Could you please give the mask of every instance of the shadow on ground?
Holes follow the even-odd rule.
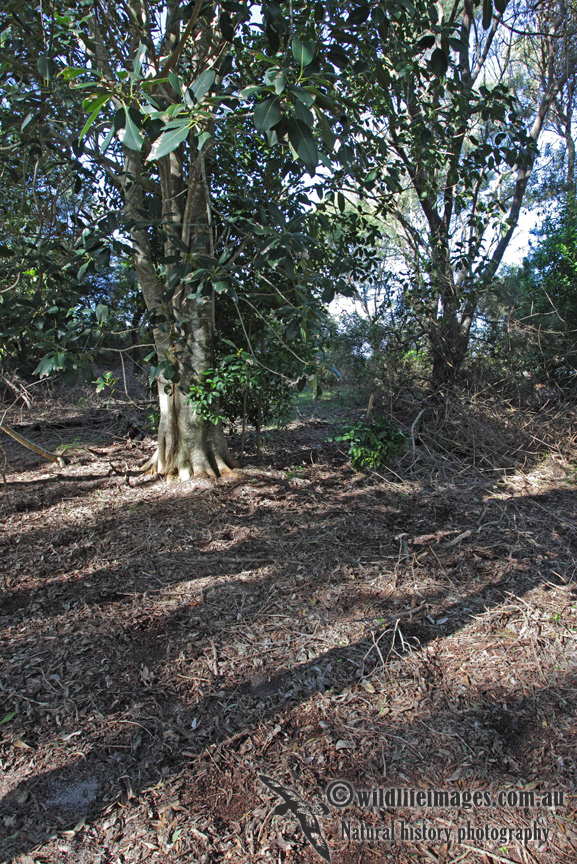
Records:
[[[260,770],[317,797],[328,781],[341,776],[358,785],[497,787],[552,782],[565,788],[574,782],[575,667],[571,646],[577,598],[573,589],[576,503],[572,490],[553,485],[535,494],[496,494],[492,475],[454,475],[445,485],[418,477],[397,486],[318,463],[299,473],[271,471],[200,490],[191,485],[146,484],[132,490],[120,479],[78,468],[77,485],[28,479],[9,484],[10,504],[4,534],[6,568],[0,602],[4,710],[0,822],[4,834],[2,860],[41,849],[42,861],[146,860],[155,852],[167,860],[278,860],[314,861],[297,827],[270,821],[272,799],[256,778]],[[339,862],[359,860],[359,851],[329,826],[327,831]],[[405,861],[412,847],[393,847],[390,860]],[[562,861],[566,851],[555,848],[552,860]]]

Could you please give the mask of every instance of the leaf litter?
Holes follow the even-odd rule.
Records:
[[[318,860],[293,817],[272,814],[277,802],[257,778],[264,773],[312,802],[321,801],[328,781],[341,778],[360,787],[501,791],[526,790],[565,792],[563,807],[543,808],[333,810],[321,821],[335,863],[370,861],[571,862],[576,854],[575,804],[577,595],[575,588],[575,434],[570,411],[522,412],[490,401],[455,400],[441,424],[421,424],[415,446],[378,474],[356,475],[337,445],[325,443],[328,422],[304,419],[268,436],[263,466],[249,464],[236,478],[211,485],[132,479],[124,468],[135,468],[153,442],[136,445],[115,429],[89,449],[76,448],[68,468],[47,467],[11,448],[2,497],[0,783],[0,861],[55,862],[310,862]],[[402,819],[451,829],[451,842],[357,843],[343,834],[341,819],[375,825]],[[536,819],[551,831],[546,845],[455,839],[462,825],[524,828]],[[406,429],[415,420],[407,406]]]

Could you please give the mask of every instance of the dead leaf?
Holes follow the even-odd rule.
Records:
[[[461,778],[462,774],[463,773],[461,768],[459,768],[453,772],[447,779],[447,782],[450,782],[455,781]]]

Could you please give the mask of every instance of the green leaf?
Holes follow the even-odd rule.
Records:
[[[1,720],[0,721],[0,725],[2,725],[8,722],[14,718],[18,713],[18,711],[12,711],[12,712],[8,714]]]
[[[264,80],[265,85],[269,87],[273,85],[276,78],[281,74],[282,74],[282,70],[278,66],[274,66],[265,71]]]
[[[22,123],[20,131],[23,131],[29,123],[33,120],[35,115],[32,111],[29,111],[24,120]]]
[[[67,67],[62,70],[60,74],[64,80],[69,81],[79,77],[86,74],[90,74],[91,70],[85,68],[75,67]]]
[[[108,319],[109,315],[109,311],[108,306],[99,303],[96,307],[95,312],[98,323],[101,324],[105,323]]]
[[[434,35],[430,34],[425,34],[417,43],[415,47],[416,52],[424,51],[432,48],[436,40]]]
[[[109,102],[111,97],[107,94],[103,94],[95,99],[92,96],[91,106],[94,106],[88,119],[79,136],[79,142],[83,139],[100,113],[101,109]]]
[[[382,65],[383,64],[377,62],[375,68],[375,73],[377,80],[382,87],[386,89],[390,88],[391,80],[391,76],[389,70]]]
[[[58,67],[54,60],[42,55],[37,59],[37,68],[42,77],[44,82],[48,83],[58,70]]]
[[[340,69],[344,69],[348,65],[349,61],[346,51],[341,45],[334,45],[327,51],[327,59],[335,66]]]
[[[274,82],[275,91],[277,95],[281,95],[284,91],[286,87],[286,71],[283,71],[275,77]]]
[[[82,104],[83,109],[86,113],[90,113],[97,109],[100,109],[110,99],[110,95],[100,90],[84,98]]]
[[[330,284],[325,287],[322,295],[321,299],[323,303],[331,303],[335,296],[335,290],[334,285]]]
[[[104,154],[108,148],[110,144],[114,134],[114,126],[111,127],[100,147],[100,154]]]
[[[232,42],[234,38],[234,27],[232,23],[231,18],[229,13],[225,11],[220,15],[219,22],[220,29],[223,37],[225,41]]]
[[[211,137],[211,133],[204,131],[197,136],[198,146],[199,151],[203,151],[202,150]]]
[[[482,21],[483,29],[487,30],[490,27],[492,19],[492,4],[491,0],[483,0],[483,14]]]
[[[145,43],[140,42],[133,61],[133,73],[140,76],[142,67],[143,60],[146,55],[147,47]]]
[[[177,94],[181,94],[182,90],[182,81],[177,74],[173,70],[169,74],[169,82],[172,87]]]
[[[336,137],[332,131],[325,115],[317,105],[315,105],[315,111],[319,122],[321,135],[324,143],[331,152],[333,150],[336,142]]]
[[[181,143],[185,141],[190,132],[190,122],[187,120],[182,120],[180,125],[165,131],[155,141],[152,146],[151,151],[146,160],[146,162],[159,159],[167,155],[177,148]]]
[[[508,4],[508,0],[495,0],[495,8],[500,14],[504,13]]]
[[[451,49],[457,52],[465,51],[467,47],[465,43],[461,40],[455,37],[449,37],[449,44]]]
[[[125,121],[124,129],[118,129],[118,136],[124,146],[131,150],[140,151],[143,145],[143,138],[142,134],[132,119],[130,115],[128,107],[124,105]]]
[[[448,58],[444,51],[440,48],[436,48],[433,52],[429,61],[432,72],[438,77],[442,77],[446,74],[448,67]]]
[[[314,168],[318,165],[318,150],[313,136],[309,128],[303,122],[290,118],[288,125],[288,133],[290,142],[300,159],[309,167]]]
[[[78,280],[82,280],[87,271],[93,263],[92,259],[88,259],[87,261],[82,264],[78,271],[77,276]]]
[[[260,92],[263,88],[259,86],[255,85],[251,85],[241,90],[239,96],[243,99],[248,98],[256,93]]]
[[[293,93],[294,93],[298,100],[304,104],[307,108],[311,108],[315,102],[313,95],[307,90],[297,85],[290,85],[288,89]]]
[[[204,71],[190,86],[189,89],[199,103],[215,83],[216,73],[213,69]]]
[[[296,118],[307,126],[312,129],[314,125],[314,115],[301,101],[297,100],[294,105]]]
[[[282,116],[281,107],[281,100],[277,97],[271,97],[258,104],[254,110],[254,122],[258,131],[262,132],[266,132],[274,126],[280,121]]]
[[[53,371],[55,367],[54,362],[54,354],[44,356],[32,374],[42,377],[48,376]]]
[[[292,41],[292,52],[295,59],[302,69],[313,61],[315,53],[315,44],[313,40],[306,41],[302,41],[295,36]]]

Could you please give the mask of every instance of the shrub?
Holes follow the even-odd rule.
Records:
[[[246,419],[255,426],[266,426],[274,420],[282,421],[288,413],[294,397],[294,390],[284,377],[279,376],[256,362],[254,358],[245,350],[239,349],[234,353],[221,358],[218,368],[208,370],[199,377],[199,381],[190,387],[188,400],[198,414],[214,423],[228,421],[232,423],[246,412]]]
[[[370,420],[363,419],[341,425],[332,436],[328,437],[327,441],[344,442],[349,442],[349,454],[352,466],[355,470],[360,472],[367,469],[375,469],[385,465],[392,456],[399,454],[404,450],[407,444],[407,438],[398,428],[395,424],[383,417],[376,417]]]

